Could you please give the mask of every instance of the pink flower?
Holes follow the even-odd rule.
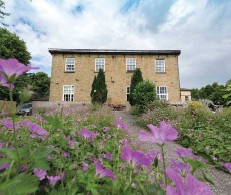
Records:
[[[47,174],[46,170],[42,170],[40,169],[34,168],[33,173],[37,176],[38,176],[40,181],[44,179],[45,179],[45,178]]]
[[[191,148],[185,149],[187,148],[177,148],[176,151],[175,151],[178,156],[182,158],[183,157],[192,157],[193,155],[193,150]]]
[[[7,83],[7,82],[4,77],[0,74],[0,85],[1,85],[8,88],[13,89],[14,87],[14,85],[12,84]]]
[[[224,167],[231,173],[231,163],[222,163],[220,164]]]
[[[176,162],[176,161],[172,159],[171,161],[171,165],[173,168],[174,169],[181,174],[191,173],[190,172],[190,166],[189,165],[182,162]]]
[[[103,167],[103,166],[100,162],[96,161],[94,161],[94,162],[96,169],[96,176],[97,174],[99,178],[108,177],[109,177],[114,180],[116,178],[112,171],[108,169],[104,168]]]
[[[8,168],[9,167],[9,163],[5,163],[5,164],[0,165],[0,171]]]
[[[115,122],[115,125],[118,129],[122,129],[127,130],[127,125],[123,123],[122,119],[120,118]]]
[[[105,132],[109,131],[110,129],[110,127],[104,127],[103,130]]]
[[[69,135],[65,137],[71,147],[74,148],[76,144],[77,146],[78,142],[73,141],[70,139],[70,135]]]
[[[166,171],[168,178],[172,180],[175,185],[175,189],[173,186],[167,186],[166,193],[166,195],[212,195],[211,189],[204,183],[196,179],[193,175],[189,174],[186,175],[186,182],[184,185],[184,179],[180,177],[180,176],[174,169],[168,168],[167,167]]]
[[[89,164],[85,163],[83,163],[83,169],[84,171],[88,170],[89,166]]]
[[[28,166],[27,165],[23,165],[19,170],[19,173],[25,172],[27,170]]]
[[[17,59],[11,59],[3,60],[5,59],[0,59],[0,74],[5,80],[8,84],[10,84],[14,82],[16,78],[25,72],[32,69],[39,69],[36,67],[26,66],[18,61]]]
[[[140,166],[145,165],[143,166],[149,167],[151,163],[151,162],[150,158],[146,157],[143,153],[139,151],[135,151],[131,149],[129,145],[125,145],[122,149],[123,152],[122,153],[119,157],[125,160],[134,167],[136,166]]]
[[[105,153],[101,155],[102,157],[108,159],[108,160],[112,160],[113,159],[112,155],[108,153]]]
[[[140,135],[139,137],[140,141],[145,141],[160,144],[158,145],[162,145],[167,142],[172,141],[173,141],[178,138],[178,134],[177,130],[172,127],[172,125],[167,123],[163,121],[163,122],[160,123],[160,127],[159,128],[151,124],[147,125],[151,132],[151,134],[146,132],[143,129],[140,133]]]
[[[60,179],[61,181],[61,176],[47,176],[48,179],[51,185],[54,186]]]
[[[67,158],[71,157],[70,156],[70,153],[66,152],[67,151],[62,151],[63,156]]]
[[[83,129],[79,131],[80,135],[82,135],[83,138],[86,138],[90,140],[91,142],[96,136],[96,134],[95,133],[90,131],[86,128]]]

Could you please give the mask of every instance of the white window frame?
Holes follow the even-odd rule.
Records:
[[[95,58],[95,72],[99,72],[100,69],[104,69],[102,70],[105,71],[105,58]]]
[[[126,71],[135,71],[136,69],[136,59],[134,58],[126,58]]]
[[[167,86],[157,86],[156,90],[157,92],[157,96],[160,100],[164,100],[168,101],[168,90]],[[163,92],[163,87],[165,92],[164,94]],[[165,97],[167,98],[164,98]]]
[[[130,95],[130,86],[126,86],[126,97],[128,102],[129,100],[128,99],[128,95]]]
[[[75,87],[74,85],[63,85],[63,92],[62,101],[74,101],[74,97]],[[67,100],[65,96],[65,95],[67,95]],[[64,89],[67,88],[68,88],[69,86],[69,89]],[[68,96],[69,94],[69,98]]]
[[[69,57],[70,58],[66,58],[65,65],[65,72],[75,72],[75,58]]]
[[[164,73],[166,71],[165,64],[165,59],[156,59],[155,62],[155,71],[158,73]]]

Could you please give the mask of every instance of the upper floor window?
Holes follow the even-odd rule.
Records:
[[[165,86],[157,86],[157,97],[161,100],[168,100],[168,94],[167,87]]]
[[[165,60],[163,59],[156,59],[155,64],[156,73],[157,72],[165,72]]]
[[[74,85],[64,85],[63,88],[63,101],[74,101],[74,92],[75,88]]]
[[[134,58],[126,58],[126,67],[127,71],[134,71],[136,68],[136,59]]]
[[[75,71],[75,58],[66,58],[65,69],[66,72],[71,72]]]
[[[105,70],[105,58],[96,58],[95,61],[95,71],[98,72],[101,68],[104,72]]]

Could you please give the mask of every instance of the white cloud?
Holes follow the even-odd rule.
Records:
[[[48,48],[95,48],[118,49],[179,49],[183,51],[180,57],[180,74],[182,87],[199,87],[210,83],[216,81],[224,83],[226,80],[230,79],[231,71],[229,56],[231,52],[231,22],[228,16],[231,16],[231,3],[219,2],[215,4],[212,0],[202,0],[198,1],[190,0],[155,0],[132,1],[134,5],[123,8],[129,0],[125,1],[121,0],[100,0],[96,1],[90,0],[34,0],[31,2],[28,0],[16,1],[18,0],[7,0],[6,4],[7,10],[12,14],[6,21],[10,25],[9,29],[19,35],[22,39],[26,41],[28,49],[31,53],[33,58],[31,62],[42,67],[47,68],[51,66],[51,57],[48,52]]]

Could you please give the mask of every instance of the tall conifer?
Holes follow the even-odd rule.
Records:
[[[132,106],[136,105],[135,104],[133,98],[133,93],[135,88],[138,83],[143,81],[142,73],[140,69],[136,69],[134,73],[133,74],[132,78],[131,78],[130,93],[129,98],[129,102],[131,105]]]
[[[97,78],[96,75],[92,84],[91,97],[93,105],[95,103],[97,103],[102,104],[106,102],[107,98],[107,86],[106,84],[104,71],[101,68],[98,73]]]

